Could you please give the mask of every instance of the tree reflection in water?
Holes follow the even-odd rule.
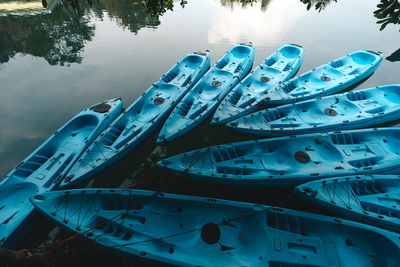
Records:
[[[7,62],[18,53],[27,54],[44,58],[50,65],[68,65],[72,63],[82,63],[81,53],[87,41],[90,41],[94,34],[95,26],[89,23],[92,17],[103,19],[105,11],[119,26],[136,34],[142,27],[157,27],[160,23],[160,19],[168,10],[172,11],[176,3],[184,8],[188,1],[182,0],[175,2],[171,0],[149,0],[145,1],[135,0],[59,0],[59,5],[49,14],[39,14],[35,16],[10,16],[0,17],[0,63]],[[400,24],[400,3],[396,0],[381,0],[374,14],[377,18],[382,30],[389,24]],[[244,7],[256,3],[260,3],[261,10],[266,11],[271,0],[220,0],[222,5],[231,8],[237,3]],[[338,0],[298,0],[306,5],[308,11],[313,8],[319,12],[323,10],[331,3]],[[395,51],[388,59],[397,61],[399,52]]]
[[[173,9],[174,1],[151,0],[147,1],[116,0],[59,0],[58,6],[49,14],[39,14],[35,16],[10,16],[0,17],[0,63],[7,62],[18,53],[27,54],[44,58],[50,65],[68,65],[72,63],[82,63],[82,58],[81,53],[86,42],[91,40],[96,26],[89,24],[92,17],[103,19],[105,9],[110,17],[116,21],[120,27],[127,28],[132,32],[136,33],[143,27],[157,27],[160,23],[159,18],[166,12]],[[182,0],[179,3],[183,8],[187,2]]]

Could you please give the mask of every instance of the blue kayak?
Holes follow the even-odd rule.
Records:
[[[344,94],[329,96],[267,109],[240,118],[227,124],[229,128],[242,133],[269,136],[278,136],[302,134],[317,132],[361,128],[380,124],[400,119],[400,85],[387,85],[379,87],[349,92]]]
[[[130,256],[134,256],[180,266],[313,266],[361,267],[400,266],[400,235],[371,226],[336,218],[264,205],[198,197],[175,195],[150,191],[115,189],[84,189],[81,190],[58,191],[41,194],[31,198],[32,203],[48,219],[67,230],[102,247]]]
[[[267,105],[279,105],[302,101],[327,95],[339,92],[357,83],[371,75],[378,67],[382,59],[382,55],[372,51],[357,51],[323,65],[283,83],[270,90],[264,97]]]
[[[148,89],[145,93],[123,112],[95,141],[84,153],[59,186],[63,188],[77,184],[91,177],[102,170],[111,165],[136,147],[155,131],[158,127],[164,123],[166,118],[176,104],[200,78],[209,69],[210,63],[209,51],[204,52],[194,52],[189,54],[182,59],[172,68]]]
[[[165,144],[185,134],[197,126],[215,111],[217,106],[235,85],[239,83],[248,73],[251,69],[254,58],[254,46],[250,43],[248,44],[239,44],[230,49],[203,77],[196,85],[182,100],[173,111],[169,117],[161,130],[157,140],[157,144]]]
[[[381,175],[369,176],[356,176],[332,178],[311,182],[298,186],[295,190],[299,195],[312,202],[328,209],[365,223],[371,224],[389,229],[395,231],[400,232],[400,181],[399,176]]]
[[[55,188],[58,180],[62,179],[83,152],[108,125],[121,113],[122,103],[121,99],[114,99],[96,105],[86,109],[74,117],[55,133],[14,169],[0,182],[0,247],[14,248],[30,232],[35,217],[33,211],[34,209],[28,198],[33,195],[51,190]]]
[[[265,95],[273,88],[280,83],[290,79],[299,69],[304,57],[304,47],[296,44],[289,44],[283,46],[266,59],[256,68],[226,96],[217,109],[212,120],[212,124],[219,125],[223,124],[248,114],[254,111],[263,103]]]
[[[170,157],[159,162],[158,166],[176,174],[208,182],[212,182],[248,186],[284,186],[300,184],[309,180],[347,175],[380,173],[395,174],[400,174],[400,128],[383,128],[379,129],[369,129],[293,136],[241,142],[205,148]]]

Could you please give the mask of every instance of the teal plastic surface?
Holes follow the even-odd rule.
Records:
[[[389,175],[362,175],[360,176],[355,176],[332,178],[309,182],[299,186],[294,190],[297,194],[314,203],[328,209],[362,222],[386,228],[400,233],[400,177]]]
[[[97,173],[111,165],[136,147],[141,143],[160,126],[164,123],[166,118],[178,102],[209,68],[210,62],[210,58],[208,50],[204,52],[201,51],[188,54],[156,82],[138,99],[125,110],[94,142],[84,153],[77,163],[73,167],[61,184],[60,187],[64,188],[72,186],[90,178]]]
[[[176,174],[204,181],[245,186],[282,186],[295,185],[312,180],[330,177],[361,174],[400,174],[400,128],[381,128],[377,129],[353,130],[345,131],[292,136],[240,142],[209,147],[173,156],[160,161],[158,166]]]
[[[250,71],[254,60],[254,46],[250,43],[236,45],[232,48],[215,64],[189,92],[175,108],[169,117],[161,130],[156,143],[163,145],[185,134],[196,127],[214,112],[218,105],[234,86],[240,82]]]
[[[263,205],[215,199],[159,193],[151,191],[112,189],[84,189],[65,191],[51,192],[34,196],[31,200],[38,210],[54,223],[104,248],[125,254],[180,266],[268,266],[272,267],[285,266],[347,267],[400,266],[400,235],[374,227],[341,219]]]
[[[354,91],[342,94],[334,95],[276,107],[260,111],[240,118],[226,125],[231,129],[242,133],[267,136],[278,136],[302,134],[338,130],[354,129],[368,127],[400,119],[400,85],[389,85]]]
[[[276,51],[259,65],[241,82],[233,88],[231,92],[227,95],[218,107],[213,117],[212,124],[219,125],[224,124],[237,118],[241,117],[254,111],[263,103],[265,95],[273,88],[277,85],[289,79],[296,74],[300,67],[304,57],[304,47],[297,44],[287,44],[280,48]]]
[[[45,192],[56,188],[59,181],[61,181],[72,166],[83,152],[108,125],[121,113],[122,103],[121,99],[113,99],[96,105],[86,109],[73,118],[57,131],[37,149],[15,168],[0,182],[0,247],[15,248],[18,244],[33,227],[34,216],[33,212],[34,208],[29,201],[29,197],[35,194]]]
[[[378,67],[382,59],[382,55],[376,52],[364,50],[352,53],[323,65],[281,84],[273,89],[265,96],[266,104],[271,105],[279,105],[302,101],[327,95],[339,92],[361,81],[371,75]]]

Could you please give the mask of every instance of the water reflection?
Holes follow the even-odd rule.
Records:
[[[42,13],[49,13],[51,9],[55,7],[57,0],[17,0],[19,1],[11,0],[0,0],[0,16],[15,15],[34,15]]]
[[[400,61],[400,49],[397,50],[390,55],[391,56],[386,57],[386,60],[393,62],[398,61]]]
[[[374,16],[378,19],[377,24],[381,24],[380,29],[381,31],[385,29],[387,25],[392,24],[400,24],[400,2],[397,0],[381,0],[377,6],[377,10],[373,12]],[[337,2],[337,0],[301,0],[299,1],[307,5],[307,11],[313,8],[319,12],[320,12],[328,6],[332,1]]]
[[[337,2],[337,0],[301,0],[299,1],[307,5],[307,10],[310,10],[313,6],[316,11],[317,9],[319,13],[320,12],[324,9],[325,9],[327,5],[329,5],[332,1]]]
[[[379,4],[377,5],[378,9],[374,12],[374,16],[379,19],[376,24],[381,24],[380,30],[383,30],[389,24],[400,24],[400,2],[397,0],[381,0]]]
[[[160,25],[160,17],[164,15],[168,10],[173,10],[174,4],[173,0],[162,1],[162,0],[139,1],[123,0],[118,1],[112,0],[100,0],[95,4],[100,4],[103,9],[106,10],[110,17],[116,20],[120,27],[125,28],[132,32],[136,33],[143,27],[155,27]],[[180,1],[180,4],[183,8],[186,3],[186,1]]]
[[[156,28],[161,24],[160,18],[168,11],[173,11],[175,4],[184,8],[188,1],[182,0],[177,2],[172,0],[150,0],[146,1],[130,0],[26,0],[13,1],[7,0],[0,0],[0,64],[6,62],[17,53],[28,54],[39,57],[43,57],[51,65],[68,65],[72,63],[81,63],[83,59],[81,54],[86,42],[91,40],[96,27],[89,22],[94,18],[102,20],[106,14],[117,23],[119,27],[126,29],[136,34],[141,28],[146,27]],[[248,36],[267,30],[253,22],[261,20],[264,15],[253,8],[244,8],[257,5],[274,23],[274,27],[268,30],[266,43],[270,40],[277,39],[276,36],[284,34],[291,24],[306,13],[302,10],[296,9],[290,1],[277,5],[281,1],[261,0],[220,0],[221,5],[228,8],[226,13],[222,12],[217,20],[213,21],[213,28],[209,33],[209,43],[216,43],[227,41],[232,43],[242,41]],[[400,3],[395,0],[382,0],[374,13],[382,30],[389,24],[399,24]],[[320,12],[335,0],[298,0],[306,6],[306,10],[314,9]],[[232,16],[231,12],[235,13],[234,6],[239,6],[244,9],[240,14]],[[36,14],[36,16],[1,16],[3,14]],[[38,14],[42,11],[47,11],[54,8],[54,12]],[[245,28],[247,32],[237,32]],[[231,19],[228,24],[224,19]],[[388,60],[396,56],[396,52]],[[284,5],[283,9],[277,8]],[[285,24],[285,28],[279,27]]]
[[[51,65],[68,65],[72,63],[81,63],[83,58],[81,54],[86,42],[91,40],[96,27],[89,22],[94,18],[103,19],[105,9],[110,18],[114,19],[120,27],[136,33],[143,27],[157,27],[160,23],[160,17],[169,10],[173,10],[174,0],[163,1],[159,0],[141,1],[122,0],[118,1],[112,0],[87,0],[83,1],[75,0],[58,0],[58,4],[51,13],[41,14],[34,16],[0,16],[0,63],[7,62],[18,53],[27,54],[43,58]],[[50,1],[43,0],[27,2],[23,1],[13,2],[0,0],[0,11],[12,13],[18,9],[20,14],[25,14],[33,10],[33,8],[47,10],[42,6],[49,6]],[[183,8],[187,1],[180,1],[179,3]]]
[[[253,6],[253,4],[258,3],[260,2],[260,6],[262,11],[266,11],[267,8],[271,0],[260,0],[262,1],[254,0],[222,0],[220,1],[222,6],[228,7],[232,10],[233,9],[235,4],[238,3],[243,7],[249,6],[247,5]]]
[[[47,14],[41,14],[34,16],[10,16],[0,17],[0,63],[7,62],[18,53],[28,54],[39,57],[45,58],[48,63],[52,65],[61,65],[78,62],[79,64],[82,60],[80,52],[84,46],[85,41],[90,40],[94,33],[95,26],[90,26],[88,20],[81,16],[77,16],[67,8],[56,8],[53,13]]]
[[[257,41],[257,45],[262,45],[273,46],[278,45],[279,40],[296,25],[297,21],[305,15],[307,11],[299,5],[293,5],[293,1],[264,1],[260,2],[252,1],[253,8],[249,8],[235,9],[235,5],[246,6],[250,2],[238,2],[221,0],[221,4],[230,9],[220,9],[217,16],[212,20],[208,35],[208,43],[236,43],[250,40]],[[256,8],[256,4],[260,7],[263,12],[259,12],[259,8]],[[257,40],[253,38],[257,36]]]

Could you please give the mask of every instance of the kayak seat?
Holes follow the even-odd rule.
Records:
[[[279,50],[280,54],[286,58],[291,59],[296,59],[302,52],[302,51],[299,47],[291,46],[284,46],[283,48]]]
[[[183,66],[190,69],[197,69],[203,62],[203,57],[198,55],[191,54],[191,55],[186,56],[180,63],[178,66],[178,67],[182,67]]]
[[[304,224],[300,219],[299,217],[292,215],[268,210],[265,214],[266,216],[266,222],[267,226],[275,229],[285,231],[296,234],[305,235],[305,228]]]
[[[231,48],[230,52],[226,54],[229,55],[231,59],[233,58],[240,59],[241,62],[243,60],[241,59],[248,57],[250,54],[252,50],[250,47],[242,45],[237,45],[239,46],[235,46],[232,50]]]
[[[238,89],[233,91],[230,95],[228,99],[228,100],[231,104],[236,105],[242,96],[243,95],[243,91],[241,87],[238,87]]]
[[[247,46],[239,45],[230,50],[230,52],[225,54],[222,59],[218,61],[215,67],[221,70],[224,70],[232,73],[236,73],[242,70],[243,65],[245,61],[244,59],[249,56],[252,50],[248,47]]]
[[[375,181],[371,180],[366,180],[364,181],[360,181],[356,182],[352,181],[350,184],[352,191],[358,196],[369,195],[373,194],[377,194],[385,192]]]
[[[397,204],[398,206],[398,196],[397,194],[396,198],[376,195],[366,195],[364,196],[360,196],[358,197],[360,202],[360,204],[365,211],[368,212],[377,214],[381,216],[388,216],[386,217],[400,219],[400,212],[396,207]],[[377,199],[381,206],[374,202],[376,202]],[[394,206],[395,208],[392,207]]]
[[[166,83],[168,83],[172,81],[176,78],[179,73],[179,71],[178,67],[174,67],[173,69],[162,76],[161,80]]]
[[[271,122],[279,119],[284,116],[281,114],[280,113],[278,109],[270,108],[272,109],[268,109],[265,113],[264,111],[262,114],[263,117],[266,121]]]
[[[354,62],[358,64],[359,65],[369,65],[375,62],[377,57],[368,52],[364,51],[359,51],[359,52],[351,54],[350,56]]]
[[[266,65],[270,67],[276,63],[277,61],[276,57],[274,56],[268,58],[264,61],[265,65]]]
[[[183,117],[185,117],[187,115],[191,108],[193,104],[194,98],[190,96],[191,97],[186,97],[179,105],[177,108],[177,113]]]
[[[384,88],[384,92],[383,96],[389,101],[393,103],[400,104],[400,90],[399,86],[388,86]]]
[[[330,64],[332,68],[339,68],[343,66],[344,64],[345,66],[345,64],[344,60],[340,59],[338,60],[332,61],[328,64]]]
[[[247,94],[242,100],[241,98],[241,102],[238,107],[242,109],[247,108],[245,107],[250,106],[256,101],[256,97],[255,96],[251,94]]]
[[[37,153],[33,155],[33,156],[21,163],[11,175],[16,177],[25,178],[29,176],[43,165],[52,155],[51,151],[50,153],[41,155],[42,154]]]
[[[295,81],[292,81],[285,83],[280,87],[282,91],[286,92],[284,93],[289,93],[293,91],[293,90],[297,88],[296,82]]]
[[[61,131],[54,133],[57,135],[36,153],[30,157],[24,162],[19,165],[11,175],[23,178],[26,178],[43,166],[47,165],[45,172],[49,172],[56,162],[61,162],[70,157],[63,157],[70,154],[76,146],[87,141],[87,137],[91,134],[96,127],[99,121],[97,117],[90,115],[82,115],[69,122]],[[54,156],[56,152],[58,156]]]
[[[117,122],[112,125],[105,131],[101,137],[98,142],[105,145],[106,146],[111,146],[117,139],[122,133],[126,127],[128,120],[125,118],[127,117],[121,117]]]
[[[367,99],[369,97],[362,91],[353,91],[355,92],[350,92],[346,94],[347,99],[351,101],[358,101]]]
[[[189,119],[193,120],[194,119],[195,119],[207,109],[208,105],[206,104],[204,105],[196,105],[196,108],[191,110],[191,111],[188,115]]]

